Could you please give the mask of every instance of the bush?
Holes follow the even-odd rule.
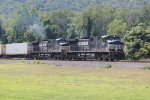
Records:
[[[112,65],[111,64],[107,64],[106,67],[103,67],[108,69],[112,68]]]
[[[150,70],[150,66],[146,66],[142,69],[146,70]]]
[[[39,61],[34,60],[33,63],[34,64],[41,64],[41,62]]]

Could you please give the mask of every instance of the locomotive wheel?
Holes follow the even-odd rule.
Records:
[[[118,57],[116,60],[117,61],[119,61]]]
[[[55,60],[57,60],[57,56],[55,56]]]
[[[102,61],[104,59],[102,57],[98,57],[98,61]]]
[[[109,61],[109,59],[107,58],[105,58],[105,61]]]
[[[112,58],[109,60],[113,62],[115,60]]]
[[[69,56],[68,59],[70,62],[72,59],[72,57]]]
[[[58,57],[58,60],[61,60],[61,57]]]
[[[57,57],[55,57],[55,60],[57,60]]]
[[[78,57],[77,56],[73,56],[71,57],[73,61],[78,61]]]

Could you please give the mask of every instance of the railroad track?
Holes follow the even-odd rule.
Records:
[[[94,60],[78,61],[70,61],[66,60],[68,61],[63,60],[65,61],[59,60],[27,60],[19,59],[21,60],[17,59],[13,59],[7,60],[9,59],[5,60],[7,59],[2,60],[1,58],[0,63],[7,63],[11,64],[16,63],[27,63],[31,64],[29,63],[33,64],[31,63],[37,64],[35,63],[40,64],[46,64],[50,65],[63,66],[70,66],[85,67],[98,67],[98,68],[107,66],[109,64],[112,66],[118,68],[116,67],[121,68],[144,68],[146,66],[150,66],[150,61],[146,60],[140,61],[124,60],[116,61],[108,62],[110,61],[100,61]]]
[[[95,59],[90,60],[92,59],[89,59],[84,61],[87,61],[94,62],[92,61],[99,62],[122,62],[135,63],[150,63],[150,60],[126,60],[114,61],[99,61]],[[83,61],[85,60],[81,60]]]
[[[93,59],[89,59],[85,60],[78,61],[80,62],[120,62],[133,63],[150,63],[150,60],[127,60],[113,61],[100,61]],[[44,60],[32,60],[18,59],[0,59],[2,61],[8,61],[6,60],[11,61],[23,61],[21,60],[28,61],[70,61],[68,60],[56,60],[52,59]],[[79,62],[77,61],[71,60],[70,62]]]
[[[122,60],[118,62],[127,62],[131,63],[129,62],[134,63],[150,63],[150,61],[146,61],[142,60],[144,61],[134,60]]]

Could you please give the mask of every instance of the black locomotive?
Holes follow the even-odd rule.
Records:
[[[31,52],[31,55],[34,57],[32,58],[41,59],[45,59],[52,58],[56,60],[84,60],[89,59],[106,60],[119,60],[124,59],[124,45],[121,41],[120,37],[116,36],[109,35],[105,36],[100,37],[102,38],[95,37],[87,39],[61,39],[63,38],[47,40],[39,42],[32,42],[33,48],[33,52]]]

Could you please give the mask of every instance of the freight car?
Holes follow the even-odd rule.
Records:
[[[2,49],[3,53],[2,53],[1,57],[6,58],[11,58],[9,59],[16,58],[28,58],[30,54],[32,51],[32,44],[30,43],[14,43],[10,44],[6,44],[4,47],[4,44]]]
[[[102,38],[95,37],[87,39],[61,39],[63,38],[56,39],[52,39],[40,41],[34,41],[30,43],[15,43],[3,45],[0,49],[0,57],[3,58],[17,58],[36,59],[46,59],[65,60],[85,60],[89,59],[104,60],[108,61],[119,60],[124,59],[124,53],[123,48],[124,50],[124,45],[121,41],[120,37],[116,36],[108,35],[104,36],[100,37]]]

